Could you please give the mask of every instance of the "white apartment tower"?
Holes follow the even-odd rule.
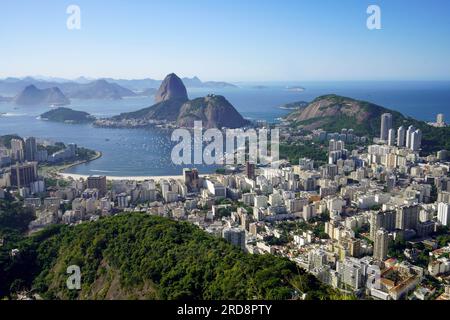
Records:
[[[416,128],[415,127],[411,125],[408,129],[406,133],[406,147],[411,149],[411,145],[412,135],[416,130]]]
[[[438,206],[438,214],[437,218],[439,222],[440,223],[445,226],[448,226],[450,221],[450,205],[446,203],[439,203]]]
[[[388,145],[390,146],[394,146],[396,141],[396,133],[394,129],[389,129],[388,136]]]
[[[414,151],[418,151],[421,147],[422,134],[421,130],[415,130],[411,135],[410,149]]]
[[[406,141],[405,142],[406,136],[406,129],[402,126],[401,125],[398,129],[397,134],[397,146],[400,147],[405,147]]]

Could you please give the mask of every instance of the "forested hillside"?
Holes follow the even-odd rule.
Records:
[[[290,299],[306,292],[309,299],[340,298],[333,290],[323,285],[313,276],[305,273],[289,260],[269,255],[254,255],[246,254],[221,239],[211,236],[192,224],[136,213],[115,216],[76,226],[55,226],[37,234],[13,243],[21,251],[17,256],[4,259],[0,262],[0,269],[4,274],[0,288],[0,295],[13,295],[15,291],[30,291],[40,294],[43,298],[74,299]],[[67,290],[66,285],[66,270],[69,265],[79,265],[82,275],[82,290]],[[3,253],[11,248],[11,243],[3,246]]]

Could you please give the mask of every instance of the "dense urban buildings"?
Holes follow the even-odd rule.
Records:
[[[87,178],[87,188],[90,189],[97,189],[99,192],[99,196],[104,197],[107,192],[107,185],[106,176],[92,176]]]
[[[37,162],[25,162],[27,163],[18,164],[11,166],[10,177],[11,186],[19,188],[28,186],[37,179]]]
[[[196,168],[184,168],[179,176],[139,180],[109,179],[105,176],[91,176],[81,179],[54,177],[57,184],[47,188],[44,179],[38,175],[38,162],[25,160],[40,158],[35,139],[13,139],[10,149],[1,149],[2,158],[11,155],[12,164],[5,168],[0,180],[0,198],[9,193],[22,197],[24,206],[33,212],[36,218],[28,225],[31,232],[59,223],[72,225],[96,220],[102,217],[133,212],[140,212],[189,222],[251,254],[273,254],[288,258],[326,284],[342,292],[364,299],[447,299],[447,284],[450,279],[450,240],[447,236],[450,219],[450,164],[446,150],[423,157],[421,151],[422,132],[413,126],[394,128],[392,114],[383,114],[380,130],[383,134],[373,139],[373,143],[366,137],[358,137],[350,128],[334,134],[318,129],[301,138],[314,141],[324,149],[326,162],[303,157],[293,164],[283,159],[278,166],[262,166],[249,162],[221,173],[199,175]],[[49,158],[76,154],[76,145],[69,145]]]

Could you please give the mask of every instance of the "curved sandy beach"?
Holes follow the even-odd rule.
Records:
[[[175,176],[106,176],[107,180],[117,180],[115,181],[122,180],[131,180],[138,181],[153,180],[157,181],[161,180],[178,179],[183,179],[183,175],[179,175]],[[74,179],[72,180],[86,179],[91,176],[99,176],[97,175],[87,175],[68,173],[58,173],[58,175],[66,179]]]

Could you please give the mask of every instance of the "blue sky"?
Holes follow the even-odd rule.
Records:
[[[336,80],[450,80],[450,0],[385,0],[306,0],[225,0],[148,0],[111,1],[101,0],[15,0],[0,2],[0,78],[9,76],[46,75],[74,78],[79,76],[129,78],[163,78],[166,73],[175,72],[182,76],[197,76],[205,80],[247,81]],[[66,9],[71,3],[81,7],[81,30],[69,31],[66,27]],[[372,3],[381,7],[382,30],[371,30],[366,29],[367,8]]]

